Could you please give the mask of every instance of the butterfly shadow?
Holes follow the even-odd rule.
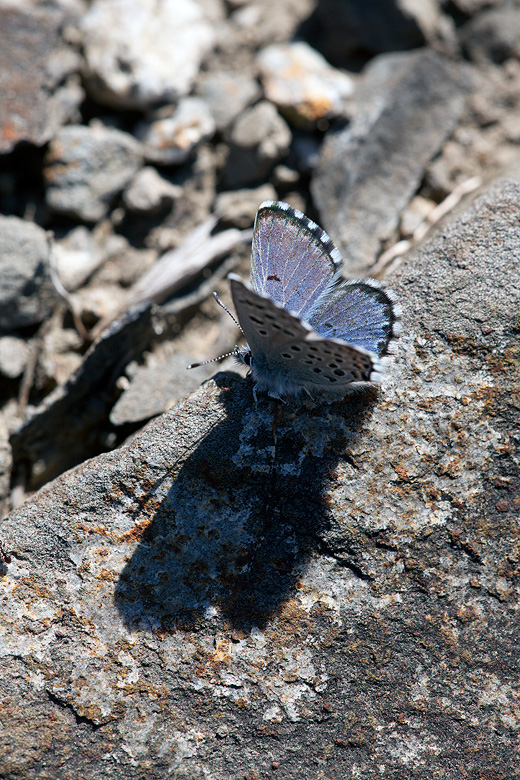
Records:
[[[213,378],[220,390],[219,399],[226,409],[225,420],[208,432],[184,462],[167,493],[155,509],[152,520],[118,582],[114,601],[129,628],[159,627],[164,630],[193,629],[204,621],[222,618],[226,627],[247,632],[254,626],[262,627],[293,592],[311,555],[327,551],[325,541],[332,514],[327,499],[327,486],[337,481],[336,469],[340,460],[348,462],[350,449],[360,434],[378,399],[378,390],[369,387],[331,405],[292,401],[287,404],[262,397],[255,407],[251,382],[231,373],[222,373]]]

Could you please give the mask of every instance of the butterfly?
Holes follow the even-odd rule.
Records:
[[[261,390],[275,398],[306,393],[312,397],[316,393],[336,397],[343,396],[357,383],[381,381],[387,357],[393,353],[401,328],[401,313],[395,294],[372,279],[341,280],[342,258],[327,233],[300,211],[283,202],[265,201],[260,206],[256,216],[253,233],[250,286],[233,273],[229,275],[232,297],[239,325],[247,341],[244,347],[236,347],[232,354],[249,367],[254,383],[254,397]]]

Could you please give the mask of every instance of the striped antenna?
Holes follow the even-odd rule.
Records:
[[[192,369],[215,362],[217,362],[227,357],[232,356],[238,357],[240,351],[239,350],[238,346],[235,346],[233,351],[211,359],[197,363],[193,363],[187,366],[187,369]],[[213,294],[216,301],[224,310],[228,314],[239,329],[243,332],[237,320],[221,300],[215,291]]]

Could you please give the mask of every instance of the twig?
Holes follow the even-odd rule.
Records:
[[[89,341],[89,334],[82,320],[80,309],[76,300],[66,289],[59,278],[56,262],[56,256],[54,250],[54,234],[48,230],[46,234],[49,247],[49,266],[51,279],[56,290],[64,299],[68,305],[70,310],[77,330],[79,334],[84,341]]]
[[[91,338],[97,338],[106,327],[123,311],[145,302],[161,303],[196,277],[206,267],[219,257],[227,255],[241,244],[252,239],[252,230],[228,229],[211,237],[211,231],[217,223],[217,218],[213,215],[194,230],[182,245],[165,253],[128,291],[124,305],[102,319],[92,330]]]
[[[385,272],[396,269],[400,264],[402,257],[421,242],[434,225],[438,223],[441,219],[455,207],[464,196],[478,188],[482,183],[481,177],[475,176],[458,185],[441,203],[437,205],[417,228],[410,239],[399,241],[380,255],[376,263],[370,270],[371,276],[378,276]]]

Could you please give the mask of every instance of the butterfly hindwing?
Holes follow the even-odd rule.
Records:
[[[335,287],[324,299],[320,300],[309,322],[315,331],[324,338],[336,338],[376,353],[381,357],[392,353],[401,329],[400,317],[401,313],[394,294],[389,290],[384,289],[377,281],[357,279],[343,282]]]

